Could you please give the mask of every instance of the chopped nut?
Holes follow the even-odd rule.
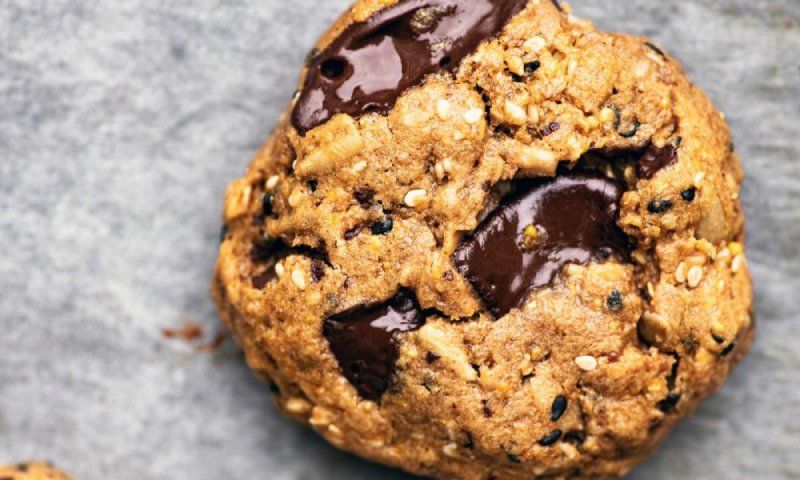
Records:
[[[540,36],[534,36],[526,41],[523,45],[523,48],[528,52],[533,54],[538,53],[545,48],[546,44],[546,40]]]
[[[451,108],[450,102],[445,99],[439,99],[436,104],[436,111],[438,116],[442,119],[447,118]]]
[[[594,356],[584,355],[575,358],[575,362],[577,366],[583,370],[588,372],[593,371],[597,368],[598,364],[597,360]]]
[[[681,262],[678,266],[675,272],[675,278],[678,283],[682,283],[686,282],[687,276],[687,266],[685,262]]]
[[[518,105],[510,101],[506,101],[504,107],[507,117],[510,122],[515,125],[521,125],[525,124],[527,117],[527,113],[525,109]]]
[[[456,458],[459,456],[458,453],[458,445],[455,443],[447,443],[442,449],[443,453],[447,456],[452,458]]]
[[[407,193],[404,198],[404,202],[408,207],[415,208],[427,204],[427,191],[424,189],[415,189],[408,192]]]
[[[735,255],[740,255],[744,253],[744,247],[741,243],[737,242],[731,242],[728,247],[732,255],[737,256]]]
[[[274,190],[279,182],[281,178],[277,175],[275,175],[270,177],[269,178],[266,183],[266,188],[269,190]]]
[[[367,166],[367,162],[365,161],[360,161],[356,163],[351,167],[351,171],[354,173],[359,173],[364,170]]]
[[[296,414],[303,414],[307,413],[311,410],[312,406],[310,403],[303,399],[298,397],[292,397],[287,400],[285,404],[285,408],[289,413]]]
[[[479,122],[483,118],[484,110],[479,108],[475,108],[466,111],[463,115],[465,121],[470,124],[474,124]]]

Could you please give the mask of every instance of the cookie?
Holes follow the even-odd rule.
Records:
[[[257,375],[274,386],[276,406],[344,451],[431,478],[476,480],[548,478],[593,479],[620,477],[645,458],[673,427],[719,387],[753,340],[751,283],[744,254],[744,220],[738,197],[743,173],[724,118],[665,51],[646,39],[599,32],[588,22],[574,17],[566,4],[541,0],[360,0],[331,27],[308,57],[298,92],[243,177],[230,185],[225,202],[222,241],[212,289],[220,312]]]
[[[6,467],[0,467],[0,480],[71,480],[68,476],[49,464],[44,462],[28,462]]]

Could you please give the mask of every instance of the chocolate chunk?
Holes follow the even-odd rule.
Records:
[[[352,24],[323,51],[311,59],[308,73],[300,96],[292,114],[292,124],[302,134],[328,120],[338,112],[356,116],[369,112],[386,113],[405,90],[421,83],[426,75],[445,69],[455,69],[464,57],[474,51],[480,42],[499,33],[508,21],[525,7],[527,0],[403,0],[376,13],[364,22]]]
[[[407,290],[400,290],[396,296],[386,302],[355,307],[328,318],[324,322],[323,333],[344,375],[356,389],[361,397],[378,402],[389,386],[390,379],[394,372],[398,354],[398,346],[397,333],[417,330],[423,326],[425,318],[413,293]]]
[[[622,190],[618,184],[595,172],[565,173],[553,179],[527,181],[518,183],[520,193],[507,200],[485,220],[473,235],[466,238],[455,252],[453,260],[458,269],[470,282],[494,315],[500,317],[512,309],[521,307],[532,291],[550,285],[564,265],[607,261],[610,257],[627,261],[629,250],[626,236],[617,225]]]
[[[670,144],[660,149],[654,145],[651,145],[640,158],[637,164],[637,172],[640,178],[651,179],[657,172],[673,163],[677,158],[677,151],[675,147]]]

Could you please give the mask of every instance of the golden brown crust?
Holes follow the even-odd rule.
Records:
[[[743,216],[737,199],[742,173],[724,118],[670,57],[643,39],[599,32],[546,1],[533,1],[498,37],[481,45],[454,74],[431,74],[422,86],[405,92],[388,115],[338,116],[302,136],[290,126],[287,113],[252,163],[246,176],[230,184],[223,217],[229,231],[220,249],[213,290],[221,314],[259,376],[278,385],[277,405],[292,417],[311,426],[334,445],[373,460],[432,477],[465,479],[606,478],[621,476],[647,455],[674,425],[717,389],[753,341],[751,287],[743,250]],[[649,179],[638,177],[632,164],[607,165],[628,183],[619,224],[638,241],[632,262],[566,267],[555,286],[534,293],[526,306],[495,321],[449,259],[460,240],[497,203],[507,181],[522,177],[554,175],[560,163],[574,163],[588,154],[640,150],[650,146],[679,145],[677,161]],[[418,331],[403,334],[397,373],[380,405],[360,398],[341,373],[322,333],[322,320],[349,307],[390,298],[401,285],[414,291],[423,307],[441,312]],[[280,259],[279,277],[255,288],[252,281],[270,267],[252,259],[252,248],[267,236],[326,252],[327,260],[321,279],[309,255],[298,251]],[[357,3],[320,42],[322,47],[351,22],[364,19],[391,1],[367,0]],[[390,211],[395,227],[386,235],[371,235],[367,225],[384,217]],[[552,402],[561,395],[569,402],[558,422],[551,421]],[[274,215],[264,221],[260,214],[263,194],[272,193]],[[553,446],[541,446],[538,442],[557,429],[565,436]],[[526,62],[542,63],[533,75],[519,82]],[[606,300],[616,289],[623,305],[612,312]],[[441,360],[431,364],[425,356],[434,351]]]
[[[0,480],[71,480],[68,476],[46,462],[27,462],[5,467],[0,467]]]

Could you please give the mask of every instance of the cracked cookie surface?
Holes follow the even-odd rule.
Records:
[[[738,199],[742,171],[723,117],[666,52],[645,39],[599,32],[556,2],[360,0],[330,29],[310,57],[299,92],[244,177],[230,184],[225,204],[223,236],[213,289],[221,314],[257,375],[275,385],[277,406],[344,450],[427,477],[464,479],[605,478],[619,477],[643,459],[678,421],[714,392],[749,347],[753,334],[751,286],[744,255],[743,218]],[[375,62],[397,52],[392,78],[372,79]],[[415,54],[428,69],[416,76],[405,70]]]

